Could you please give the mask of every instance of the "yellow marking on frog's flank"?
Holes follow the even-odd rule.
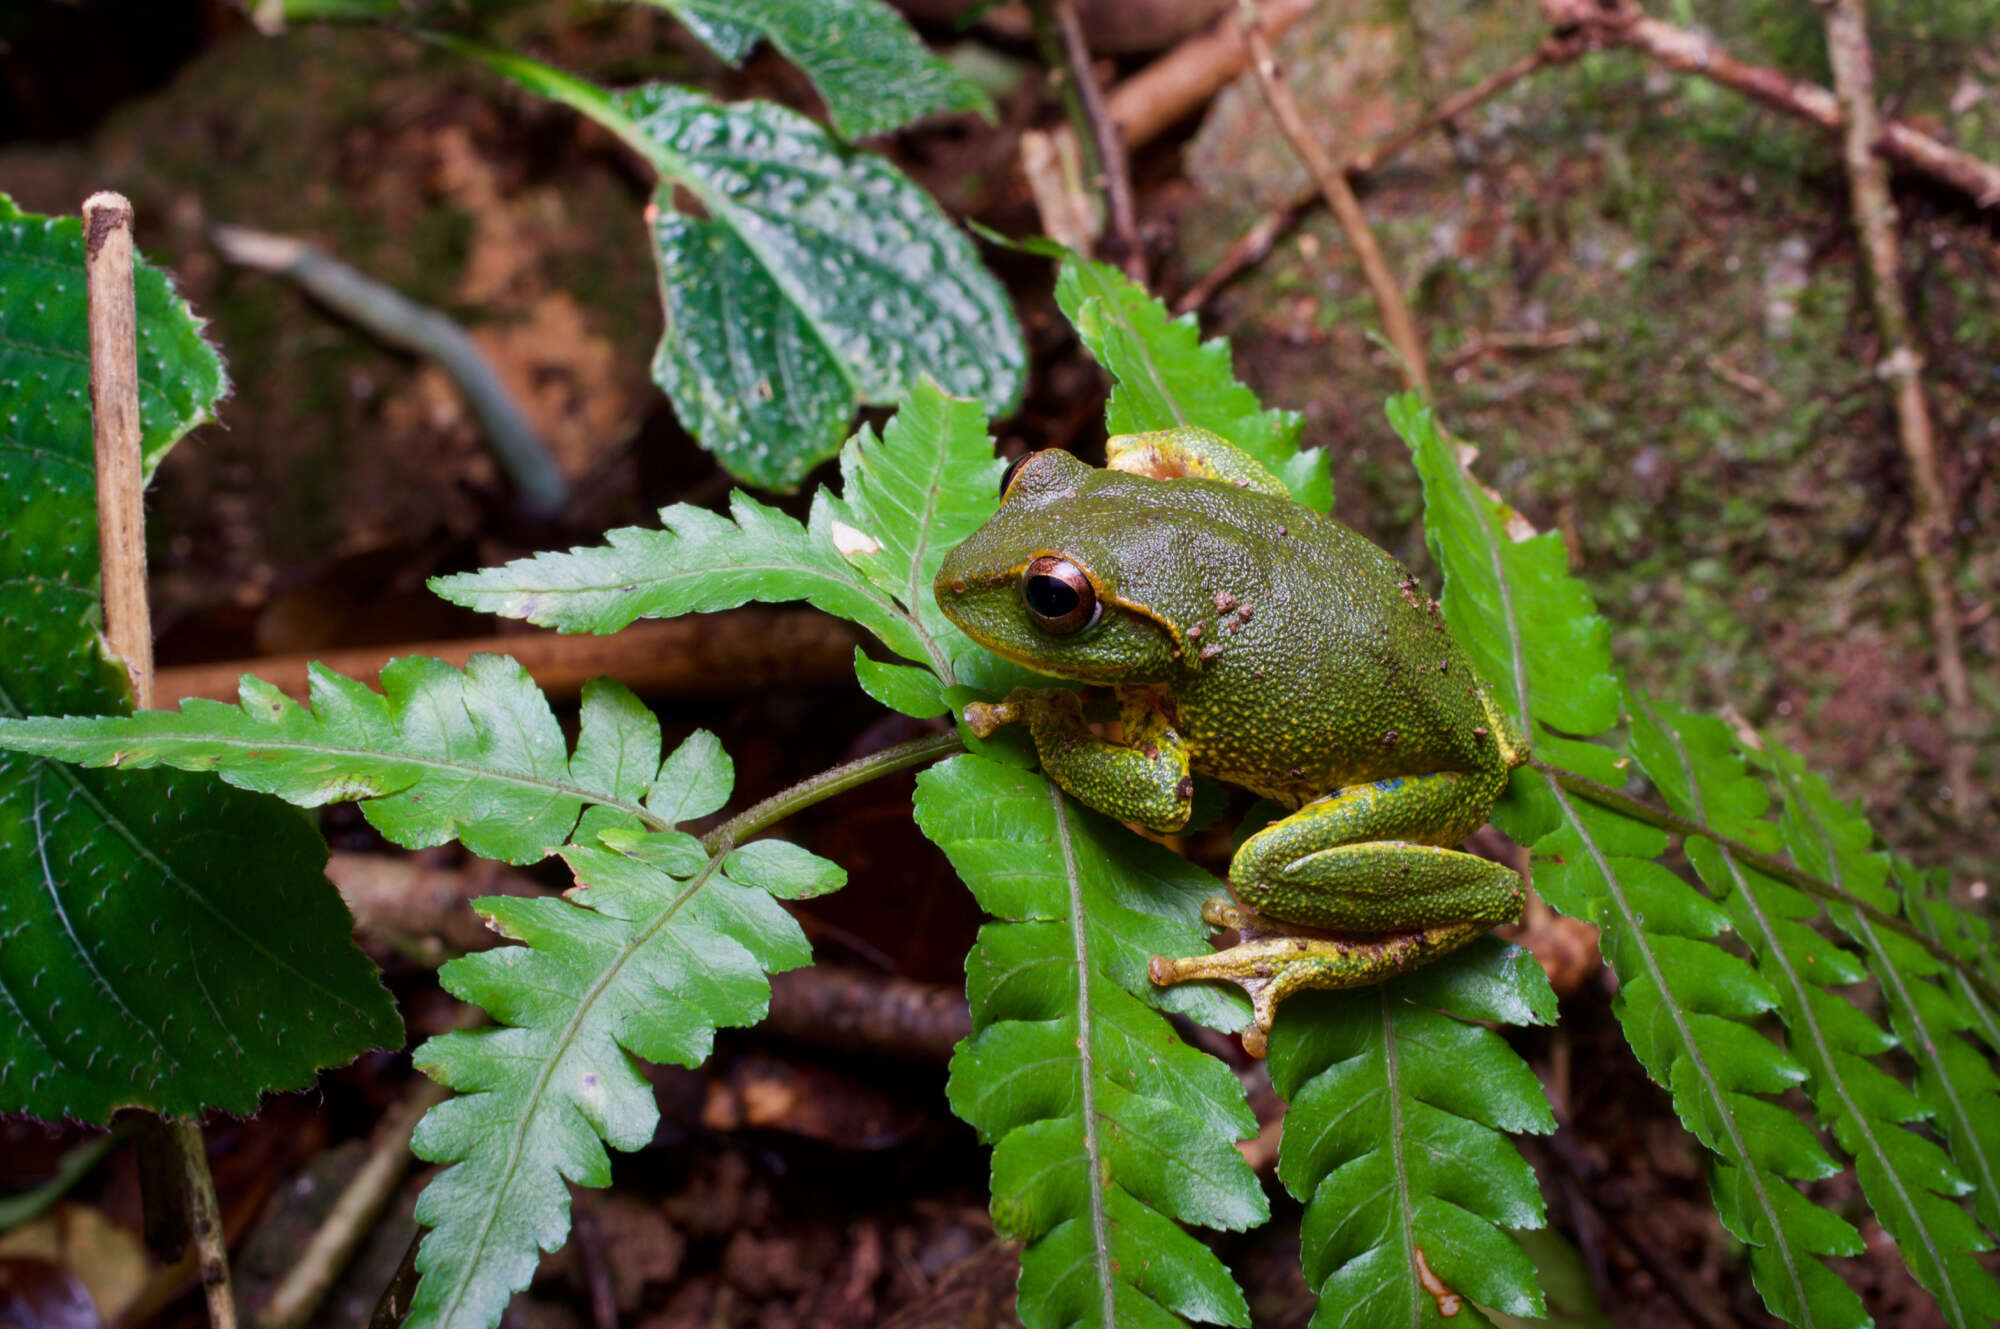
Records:
[[[1524,747],[1517,747],[1512,740],[1511,725],[1496,707],[1488,690],[1482,686],[1478,694],[1481,705],[1487,720],[1487,727],[1497,746],[1507,768],[1511,769],[1526,763],[1529,758],[1529,750]]]

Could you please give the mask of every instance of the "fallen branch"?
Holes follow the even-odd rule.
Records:
[[[317,661],[344,675],[371,680],[387,660],[402,655],[429,655],[460,666],[475,653],[507,653],[522,663],[545,693],[555,700],[573,700],[589,678],[614,676],[642,694],[715,695],[784,687],[815,687],[849,677],[858,636],[842,623],[804,609],[741,609],[718,614],[636,623],[611,636],[571,635],[535,631],[312,652],[159,669],[157,692],[172,700],[190,697],[235,700],[239,676],[253,673],[294,698],[307,698],[308,665]]]
[[[1915,346],[1901,284],[1896,211],[1882,162],[1872,148],[1880,140],[1864,0],[1829,0],[1824,11],[1828,52],[1844,120],[1843,149],[1855,222],[1867,255],[1867,276],[1882,353],[1876,373],[1891,385],[1899,438],[1909,474],[1912,510],[1904,535],[1929,608],[1939,686],[1946,708],[1947,738],[1944,780],[1962,821],[1976,814],[1981,800],[1972,778],[1977,718],[1964,665],[1950,563],[1950,508],[1940,477],[1933,425],[1922,379],[1923,360]]]
[[[1257,0],[1237,0],[1241,30],[1251,57],[1251,65],[1268,105],[1293,150],[1308,169],[1354,251],[1381,315],[1385,331],[1398,356],[1406,382],[1427,400],[1432,396],[1425,352],[1408,308],[1341,166],[1309,127],[1278,65],[1260,17]]]
[[[1698,75],[1742,93],[1770,107],[1836,132],[1845,124],[1841,97],[1823,87],[1735,59],[1704,35],[1648,17],[1633,0],[1540,0],[1542,13],[1559,38],[1579,43],[1585,51],[1627,46],[1676,71]],[[2000,204],[2000,168],[1941,142],[1893,118],[1869,126],[1863,142],[1868,149],[1931,176],[1967,194],[1980,209]]]

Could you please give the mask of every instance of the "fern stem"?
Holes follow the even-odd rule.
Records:
[[[1989,1002],[2000,1004],[2000,986],[1969,966],[1943,944],[1905,920],[1859,898],[1839,886],[1806,873],[1784,860],[1722,835],[1706,825],[1636,799],[1606,785],[1535,758],[1529,766],[1572,794],[1673,835],[1705,837],[1746,865],[1828,903],[1851,908],[1875,924],[1908,938],[1957,974]]]
[[[955,730],[916,739],[827,770],[783,790],[747,808],[701,838],[703,849],[713,856],[793,814],[826,799],[889,774],[930,763],[963,750],[963,742]]]

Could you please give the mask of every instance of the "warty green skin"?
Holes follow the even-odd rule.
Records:
[[[1113,464],[1169,465],[1171,478],[1090,467],[1057,450],[1036,454],[1019,468],[995,517],[945,557],[935,588],[942,610],[982,645],[1047,675],[1113,686],[1121,702],[1124,742],[1096,737],[1071,693],[1022,693],[986,713],[993,722],[1028,722],[1045,770],[1085,805],[1160,830],[1178,829],[1189,815],[1190,769],[1238,784],[1297,810],[1246,841],[1231,864],[1229,886],[1250,915],[1216,905],[1214,922],[1246,928],[1246,945],[1210,956],[1154,961],[1156,981],[1228,977],[1252,991],[1263,1032],[1278,999],[1302,987],[1360,987],[1417,965],[1519,914],[1520,880],[1507,868],[1450,849],[1483,823],[1528,744],[1505,720],[1427,593],[1393,558],[1343,524],[1299,506],[1257,464],[1210,434],[1187,430],[1113,440]],[[1096,623],[1068,637],[1048,634],[1021,601],[1022,571],[1040,555],[1062,556],[1088,574],[1102,608]],[[1198,478],[1220,470],[1237,480]]]

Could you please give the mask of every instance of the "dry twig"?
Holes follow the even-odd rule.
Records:
[[[1104,194],[1109,221],[1111,258],[1136,282],[1145,285],[1146,273],[1143,246],[1139,236],[1126,146],[1120,128],[1107,111],[1073,0],[1049,0],[1049,17],[1075,91],[1077,111],[1093,142],[1098,173],[1097,183]]]
[[[1260,17],[1257,0],[1238,0],[1239,23],[1251,58],[1251,64],[1268,105],[1291,146],[1309,170],[1355,252],[1381,314],[1385,332],[1400,359],[1406,382],[1429,400],[1431,392],[1425,352],[1403,297],[1342,168],[1309,127],[1277,62]]]
[[[1735,59],[1704,35],[1648,17],[1633,0],[1540,0],[1542,13],[1559,38],[1577,43],[1579,51],[1627,46],[1678,72],[1698,75],[1742,93],[1777,110],[1836,132],[1843,127],[1842,98],[1823,87]],[[1981,209],[2000,204],[2000,168],[1941,142],[1900,121],[1891,119],[1871,125],[1863,146],[1962,191]]]
[[[1824,11],[1828,52],[1844,120],[1843,151],[1856,227],[1866,249],[1868,282],[1883,354],[1876,374],[1890,383],[1901,446],[1909,473],[1913,509],[1904,534],[1929,608],[1939,684],[1946,708],[1947,736],[1945,780],[1962,819],[1976,813],[1980,801],[1972,776],[1977,721],[1963,659],[1950,564],[1950,507],[1940,478],[1934,430],[1922,379],[1923,360],[1915,346],[1901,284],[1896,213],[1883,164],[1873,149],[1880,138],[1864,0],[1826,0]]]
[[[1201,106],[1244,69],[1249,53],[1226,17],[1204,31],[1192,36],[1112,89],[1105,98],[1104,119],[1118,130],[1128,151],[1146,143]],[[1035,200],[1044,233],[1080,253],[1090,253],[1099,224],[1081,190],[1083,151],[1072,128],[1064,126],[1048,131],[1030,131],[1021,135],[1021,169]],[[1315,0],[1271,0],[1264,16],[1266,30],[1275,38],[1309,12]]]
[[[1411,123],[1396,130],[1344,165],[1343,171],[1350,181],[1358,182],[1375,173],[1430,132],[1446,126],[1544,66],[1572,58],[1571,44],[1551,36],[1500,70],[1437,103]],[[1177,314],[1199,309],[1234,277],[1266,256],[1279,238],[1293,228],[1320,193],[1314,185],[1266,212],[1234,242],[1222,259],[1175,303]]]

